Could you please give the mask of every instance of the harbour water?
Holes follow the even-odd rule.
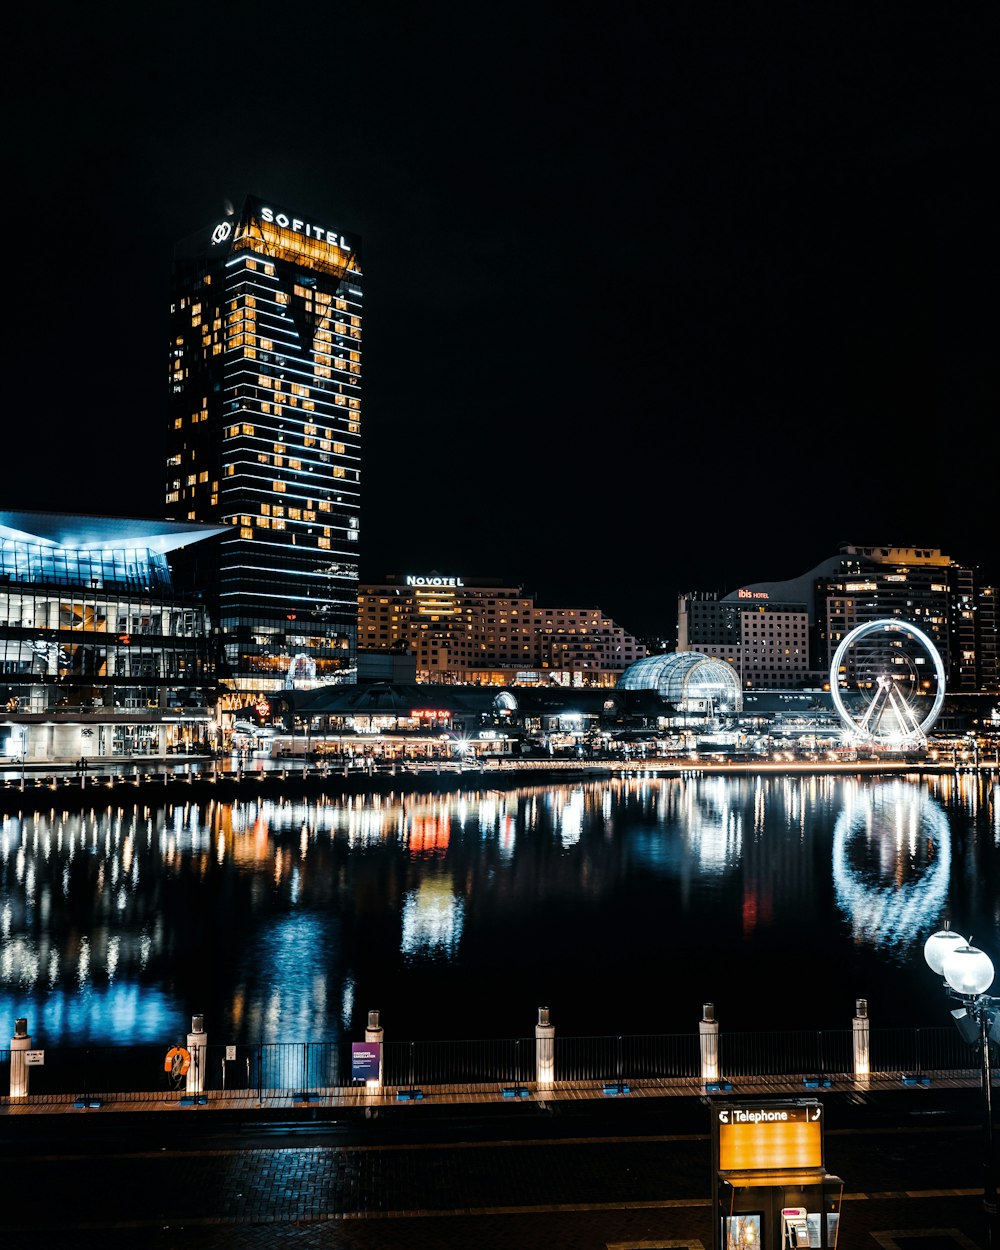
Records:
[[[995,774],[875,776],[714,776],[706,773],[667,777],[628,776],[513,789],[347,795],[308,800],[247,800],[5,814],[0,825],[0,1047],[23,1016],[36,1046],[170,1042],[181,1039],[198,1013],[214,1043],[362,1039],[368,1011],[378,1009],[387,1037],[415,1040],[530,1036],[542,1005],[566,1036],[690,1032],[708,1001],[727,1030],[847,1028],[859,997],[878,1026],[942,1025],[949,1005],[922,958],[923,941],[947,919],[1000,964],[1000,791]]]

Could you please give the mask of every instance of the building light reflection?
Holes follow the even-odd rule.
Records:
[[[454,957],[457,953],[464,921],[464,901],[453,893],[450,878],[442,876],[427,879],[404,896],[402,914],[401,952],[407,956],[430,958],[437,956]]]
[[[375,936],[414,961],[455,962],[462,942],[482,944],[484,915],[506,920],[528,885],[540,911],[552,899],[615,904],[636,885],[647,909],[659,899],[677,899],[677,919],[693,920],[723,898],[745,944],[784,927],[808,929],[833,889],[832,928],[849,929],[857,945],[884,949],[911,941],[946,902],[952,866],[950,814],[1000,809],[995,782],[970,801],[965,778],[910,778],[889,783],[855,778],[691,777],[626,777],[574,785],[442,794],[396,793],[339,800],[249,802],[7,816],[0,828],[0,1018],[30,1015],[34,1032],[71,1019],[84,1022],[79,1044],[98,1038],[122,1044],[145,1040],[146,1022],[126,1036],[109,1036],[111,1005],[128,1022],[133,999],[172,1014],[171,1033],[204,1003],[187,1001],[220,976],[203,951],[204,914],[217,922],[224,969],[226,1021],[212,1020],[212,1033],[223,1041],[223,1025],[257,1041],[260,1027],[280,1020],[283,1032],[310,1026],[309,1040],[322,1039],[374,1004],[354,999],[370,993]],[[988,842],[1000,845],[1000,827],[991,815]]]

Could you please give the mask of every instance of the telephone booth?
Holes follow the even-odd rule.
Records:
[[[798,1250],[803,1247],[836,1250],[844,1181],[826,1172],[824,1160],[824,1107],[816,1100],[735,1102],[712,1100],[712,1113],[714,1250]]]

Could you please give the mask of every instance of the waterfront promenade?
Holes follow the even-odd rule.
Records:
[[[557,759],[486,757],[472,761],[445,759],[406,762],[358,757],[348,760],[227,756],[223,758],[176,756],[90,761],[86,771],[69,762],[0,765],[0,811],[84,802],[120,802],[141,795],[145,802],[212,796],[221,799],[284,795],[305,796],[337,791],[352,794],[393,790],[405,785],[420,790],[475,788],[505,788],[621,776],[770,776],[823,775],[842,776],[955,775],[953,762],[928,760],[920,763],[890,759],[772,761],[763,756],[740,762],[682,757]],[[962,771],[992,777],[998,770],[994,762],[980,761],[975,771],[963,766]]]

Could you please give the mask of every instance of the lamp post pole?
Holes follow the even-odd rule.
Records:
[[[994,1217],[997,1213],[997,1164],[994,1146],[992,1100],[992,1082],[989,1035],[994,1011],[986,995],[980,995],[977,1010],[980,1039],[981,1061],[981,1082],[984,1125],[984,1210]]]
[[[951,1013],[960,1032],[967,1042],[978,1044],[980,1049],[980,1077],[983,1124],[983,1208],[991,1224],[998,1211],[997,1180],[997,1162],[995,1158],[990,1045],[1000,1023],[1000,999],[986,993],[993,981],[994,968],[989,956],[956,933],[946,923],[944,928],[929,937],[924,946],[925,959],[932,970],[943,977],[945,993],[963,1006]]]

